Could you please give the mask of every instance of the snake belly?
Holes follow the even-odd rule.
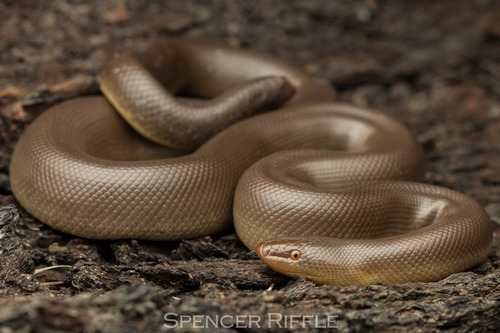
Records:
[[[465,196],[447,189],[419,183],[424,178],[423,153],[416,140],[402,124],[382,113],[335,102],[335,92],[325,83],[286,63],[258,53],[180,41],[152,45],[137,61],[125,55],[111,57],[101,75],[101,89],[107,98],[98,96],[77,98],[57,105],[44,113],[29,126],[16,146],[10,166],[11,185],[16,198],[25,209],[41,221],[58,230],[82,237],[97,239],[115,239],[128,238],[170,241],[216,233],[234,224],[239,237],[248,248],[257,250],[259,256],[275,270],[294,277],[304,276],[318,283],[337,284],[400,283],[410,281],[434,281],[479,264],[487,257],[492,239],[491,222],[481,206]],[[270,105],[267,92],[280,80],[259,81],[261,77],[287,78],[296,93],[278,109],[242,120],[255,111],[252,105]],[[178,92],[198,97],[221,100],[213,102],[176,100],[169,94]],[[178,149],[194,149],[189,137],[207,141],[187,154]],[[174,139],[163,138],[159,124],[175,135]],[[291,92],[285,88],[279,102],[287,99]],[[160,146],[163,141],[172,143],[173,149]]]

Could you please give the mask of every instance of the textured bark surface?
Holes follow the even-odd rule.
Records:
[[[343,2],[327,0],[249,1],[218,0],[178,1],[2,1],[0,10],[0,326],[22,332],[77,331],[108,332],[158,332],[174,325],[172,313],[202,320],[228,315],[219,326],[221,331],[236,331],[239,325],[278,330],[279,325],[305,331],[318,331],[329,322],[343,332],[390,331],[500,331],[500,236],[498,230],[500,217],[500,2],[487,0],[399,1],[356,0]],[[165,243],[134,241],[95,241],[77,238],[52,230],[34,219],[15,203],[9,184],[9,158],[18,137],[34,118],[53,104],[77,96],[99,93],[95,79],[108,53],[115,48],[134,48],[143,41],[178,36],[260,50],[296,63],[315,75],[326,78],[337,88],[341,100],[383,110],[406,124],[425,148],[428,163],[425,181],[457,190],[474,198],[485,207],[497,229],[490,256],[484,264],[436,283],[358,287],[318,286],[306,281],[293,281],[270,270],[240,243],[233,230],[199,239]],[[194,323],[187,323],[178,331],[191,331]]]

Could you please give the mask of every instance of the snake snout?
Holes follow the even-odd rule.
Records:
[[[255,250],[257,254],[262,260],[269,255],[270,251],[270,246],[264,242],[262,242],[257,245],[256,250]]]

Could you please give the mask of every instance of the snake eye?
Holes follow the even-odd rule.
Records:
[[[290,258],[293,260],[298,260],[300,258],[301,254],[302,253],[298,250],[292,250],[290,253]]]

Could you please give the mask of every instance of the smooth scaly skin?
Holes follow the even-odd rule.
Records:
[[[16,147],[11,163],[11,184],[17,199],[34,216],[56,229],[79,236],[100,239],[134,238],[156,240],[176,240],[214,233],[230,226],[232,214],[239,238],[252,250],[260,241],[287,236],[300,237],[257,246],[258,255],[275,270],[294,277],[303,275],[319,283],[345,284],[379,282],[433,281],[473,266],[486,259],[492,239],[490,220],[483,209],[471,199],[452,191],[424,184],[400,181],[421,181],[423,173],[422,150],[404,126],[381,113],[332,102],[336,94],[323,82],[316,80],[298,69],[269,57],[249,52],[176,41],[154,47],[138,56],[142,64],[125,55],[111,57],[101,77],[102,91],[141,134],[152,128],[151,140],[170,143],[176,148],[193,146],[188,137],[200,138],[212,135],[231,122],[286,99],[292,92],[283,76],[290,81],[297,92],[281,109],[240,121],[216,135],[191,154],[174,158],[180,151],[162,148],[135,133],[103,97],[80,98],[60,104],[43,114],[28,128]],[[213,102],[178,101],[164,94],[155,79],[172,91],[207,98],[229,93]],[[157,123],[164,123],[174,138],[163,138]],[[290,260],[291,250],[300,250],[299,260]],[[143,72],[140,66],[145,66],[155,77]],[[184,123],[195,118],[195,125]]]

